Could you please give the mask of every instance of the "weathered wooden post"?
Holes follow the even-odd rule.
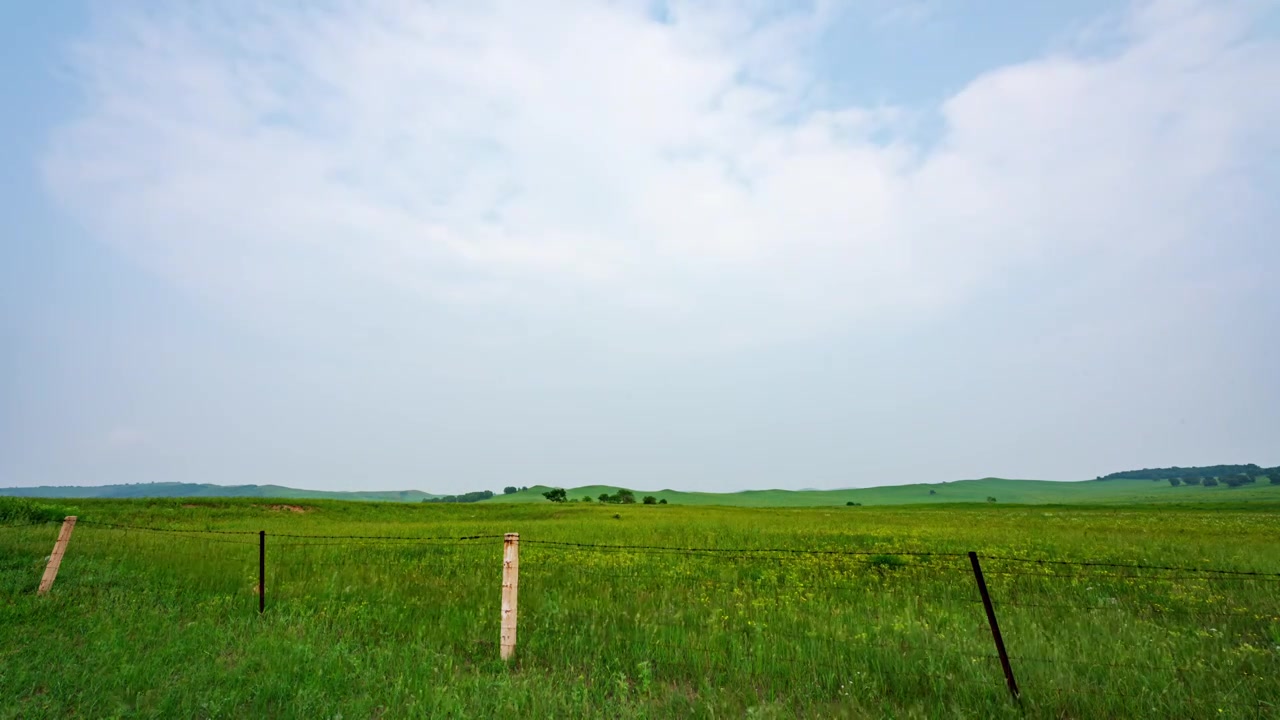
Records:
[[[501,601],[501,619],[500,656],[503,661],[508,660],[513,656],[516,644],[517,632],[517,608],[519,553],[518,547],[519,539],[518,533],[506,533],[504,539],[502,596]]]
[[[50,590],[57,576],[60,565],[77,519],[77,516],[67,516],[64,521],[44,573],[38,589],[38,595],[44,595]]]

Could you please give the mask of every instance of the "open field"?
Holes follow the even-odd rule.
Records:
[[[445,505],[200,499],[141,501],[75,500],[61,510],[81,517],[51,596],[33,594],[58,526],[0,527],[0,717],[866,717],[1276,717],[1280,696],[1280,503],[1082,507],[979,505],[787,509],[491,503]],[[497,659],[502,540],[504,532],[521,533],[519,645],[510,667]],[[1022,693],[1021,709],[1009,698],[967,557],[978,550]],[[266,613],[258,615],[258,530],[267,530]],[[1079,564],[1033,564],[1007,558],[1040,558]],[[1271,575],[1204,573],[1206,567]]]

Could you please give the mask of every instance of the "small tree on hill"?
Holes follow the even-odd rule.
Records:
[[[997,498],[993,496],[988,496],[985,500],[989,503],[993,503],[997,502]]]
[[[1171,486],[1176,487],[1182,484],[1181,479],[1174,477],[1172,477],[1167,480]]]
[[[931,489],[929,492],[929,495],[937,495],[936,490]]]
[[[616,494],[617,502],[621,504],[634,504],[637,502],[633,491],[624,489],[620,489]]]
[[[517,487],[513,486],[506,486],[503,491],[504,495],[508,495],[517,493],[519,491]]]
[[[545,498],[552,502],[558,503],[567,501],[567,492],[562,488],[556,488],[542,493]]]
[[[658,504],[663,505],[668,504],[668,503],[667,499],[663,498],[658,501]]]
[[[647,496],[644,496],[643,500],[643,504],[648,505],[657,505],[657,497],[650,495]]]
[[[584,496],[581,499],[582,502],[593,502],[593,499],[589,496]]]
[[[598,496],[599,502],[604,503],[609,503],[614,502],[613,496],[608,493],[603,493]]]

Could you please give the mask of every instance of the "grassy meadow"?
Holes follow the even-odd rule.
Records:
[[[771,508],[524,503],[411,504],[243,499],[69,500],[47,512],[80,516],[52,594],[34,595],[58,524],[14,526],[40,508],[0,511],[0,515],[0,717],[294,717],[303,718],[496,717],[751,717],[923,718],[1280,717],[1280,576],[1202,573],[1196,567],[1280,574],[1280,504],[1264,502],[1087,506],[968,504],[885,507]],[[520,532],[519,641],[513,663],[498,660],[502,533]],[[1020,706],[1008,694],[967,557],[978,550],[1022,693]],[[267,531],[266,613],[258,615],[258,530]],[[1112,565],[1056,565],[999,558],[1040,558]]]
[[[1019,479],[985,478],[947,482],[826,490],[753,490],[730,493],[689,492],[672,490],[635,491],[637,498],[647,495],[681,505],[717,505],[751,507],[803,507],[842,506],[849,502],[873,505],[980,503],[991,497],[1002,503],[1031,504],[1236,503],[1280,503],[1280,485],[1270,485],[1265,478],[1258,484],[1242,487],[1171,486],[1168,482],[1142,479],[1115,479],[1069,482]],[[509,495],[497,495],[484,503],[546,503],[542,493],[551,488],[537,486]],[[616,486],[592,485],[568,490],[570,499],[593,498],[617,492]]]

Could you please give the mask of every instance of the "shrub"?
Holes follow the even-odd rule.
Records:
[[[668,503],[667,499],[663,498],[658,501],[658,504],[663,505],[669,504]]]
[[[1168,481],[1171,486],[1176,487],[1182,484],[1181,479],[1174,477],[1170,477],[1172,478],[1168,478]]]
[[[519,491],[517,487],[513,486],[508,486],[503,489],[504,495],[508,495],[517,493]]]
[[[845,506],[861,506],[861,502],[848,501]]]
[[[0,497],[0,523],[16,525],[26,523],[34,523],[58,521],[69,515],[75,514],[75,511],[58,506],[40,503],[25,498],[7,497]]]
[[[589,496],[585,496],[581,498],[582,503],[583,502],[589,503],[595,501]]]
[[[622,504],[636,504],[636,499],[633,491],[625,489],[620,489],[614,494],[603,493],[598,497],[599,501],[603,503]]]
[[[1186,477],[1182,479],[1183,483],[1189,486],[1196,486],[1201,485],[1203,479],[1197,476],[1193,476],[1191,477]]]
[[[567,492],[562,488],[556,488],[542,493],[545,498],[552,502],[565,502],[567,498]]]
[[[988,496],[985,500],[989,503],[993,503],[997,502],[997,499],[993,496]]]
[[[1207,477],[1202,480],[1202,485],[1206,487],[1215,487],[1219,485],[1219,483],[1217,479],[1213,477]]]
[[[653,505],[657,504],[657,497],[650,495],[643,497],[643,504],[648,505]]]

